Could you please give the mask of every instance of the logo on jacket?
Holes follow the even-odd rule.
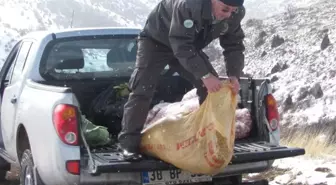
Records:
[[[228,23],[227,22],[223,22],[222,24],[222,28],[220,32],[220,35],[225,35],[227,32],[229,28]]]
[[[188,19],[184,21],[184,26],[187,28],[192,28],[193,24],[194,24],[192,20]]]

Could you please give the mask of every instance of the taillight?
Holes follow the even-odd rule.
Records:
[[[277,103],[273,95],[271,94],[267,94],[265,98],[266,102],[266,111],[267,117],[269,124],[269,125],[273,132],[274,131],[278,129],[280,120],[280,117],[278,112]]]
[[[69,173],[75,175],[80,175],[80,162],[76,160],[72,161],[66,161],[66,168]]]
[[[53,120],[56,131],[59,137],[65,144],[72,145],[78,145],[78,123],[76,107],[71,105],[64,104],[60,104],[55,107],[53,115]]]

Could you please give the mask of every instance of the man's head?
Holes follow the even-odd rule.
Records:
[[[212,10],[214,17],[215,15],[216,20],[222,20],[230,17],[232,13],[232,12],[236,11],[237,7],[242,6],[244,2],[244,0],[211,0],[212,4]]]

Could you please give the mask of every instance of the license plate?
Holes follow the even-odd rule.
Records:
[[[184,184],[202,182],[207,182],[212,181],[212,177],[207,175],[194,174],[184,171],[177,169],[178,170],[159,171],[143,172],[142,175],[142,183],[145,185],[163,185],[180,184]]]

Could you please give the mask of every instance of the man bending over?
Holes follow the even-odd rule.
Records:
[[[245,48],[243,44],[244,33],[241,27],[241,21],[245,15],[245,9],[243,6],[243,0],[162,0],[153,10],[149,15],[145,25],[138,38],[138,48],[136,60],[136,67],[130,79],[129,86],[132,91],[127,102],[124,107],[124,113],[122,123],[122,129],[119,135],[119,141],[123,156],[127,160],[140,160],[142,157],[140,153],[141,132],[149,111],[152,98],[161,73],[167,65],[191,82],[197,89],[200,105],[205,99],[208,92],[217,92],[221,87],[221,83],[216,72],[202,49],[206,47],[209,43],[218,38],[223,49],[223,53],[225,60],[227,74],[233,86],[233,91],[237,93],[239,89],[239,84],[238,80],[244,66],[244,57],[243,52]]]

